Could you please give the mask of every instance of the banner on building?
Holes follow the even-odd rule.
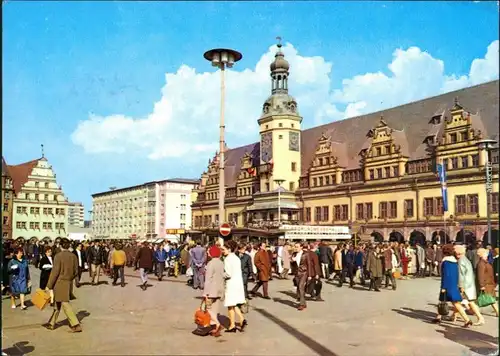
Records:
[[[438,164],[437,167],[438,171],[438,175],[441,186],[441,190],[443,203],[443,212],[447,212],[448,210],[447,188],[446,177],[446,169],[444,165],[442,164]]]

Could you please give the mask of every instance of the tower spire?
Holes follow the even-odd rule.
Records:
[[[275,55],[275,60],[271,63],[270,67],[272,80],[272,94],[282,93],[287,94],[288,92],[288,87],[289,63],[285,60],[284,55],[281,49],[282,47],[282,39],[279,35],[275,38],[278,41],[277,46],[278,49]]]
[[[41,144],[41,148],[42,158],[45,158],[44,153],[44,146],[45,145]]]

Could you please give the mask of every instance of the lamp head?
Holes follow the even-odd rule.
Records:
[[[221,68],[223,67],[232,68],[234,64],[238,61],[242,59],[242,54],[239,52],[234,50],[228,49],[218,48],[220,49],[213,49],[208,51],[204,53],[204,58],[212,63],[212,66]]]

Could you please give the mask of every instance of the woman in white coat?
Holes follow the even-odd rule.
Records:
[[[224,305],[228,308],[228,313],[230,321],[230,325],[226,332],[236,332],[235,314],[237,314],[240,321],[240,327],[238,330],[242,332],[247,325],[247,322],[242,313],[239,306],[246,303],[241,266],[241,260],[235,253],[238,247],[237,243],[232,240],[228,240],[223,247],[225,277],[226,281]]]

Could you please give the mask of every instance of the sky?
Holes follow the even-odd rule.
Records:
[[[87,211],[91,209],[92,195],[112,187],[124,187],[154,180],[178,177],[199,178],[217,149],[220,102],[220,76],[202,56],[206,50],[222,47],[239,50],[244,56],[226,75],[226,140],[230,148],[259,141],[257,120],[271,89],[269,67],[276,50],[276,36],[282,36],[286,58],[290,63],[289,93],[296,98],[305,128],[384,109],[499,78],[498,3],[485,1],[455,2],[355,2],[276,1],[272,2],[84,2],[26,2],[7,0],[3,3],[3,51],[2,62],[3,106],[2,153],[8,164],[17,164],[41,157],[41,143],[45,148],[45,155],[54,168],[59,183],[70,200],[83,202]]]

